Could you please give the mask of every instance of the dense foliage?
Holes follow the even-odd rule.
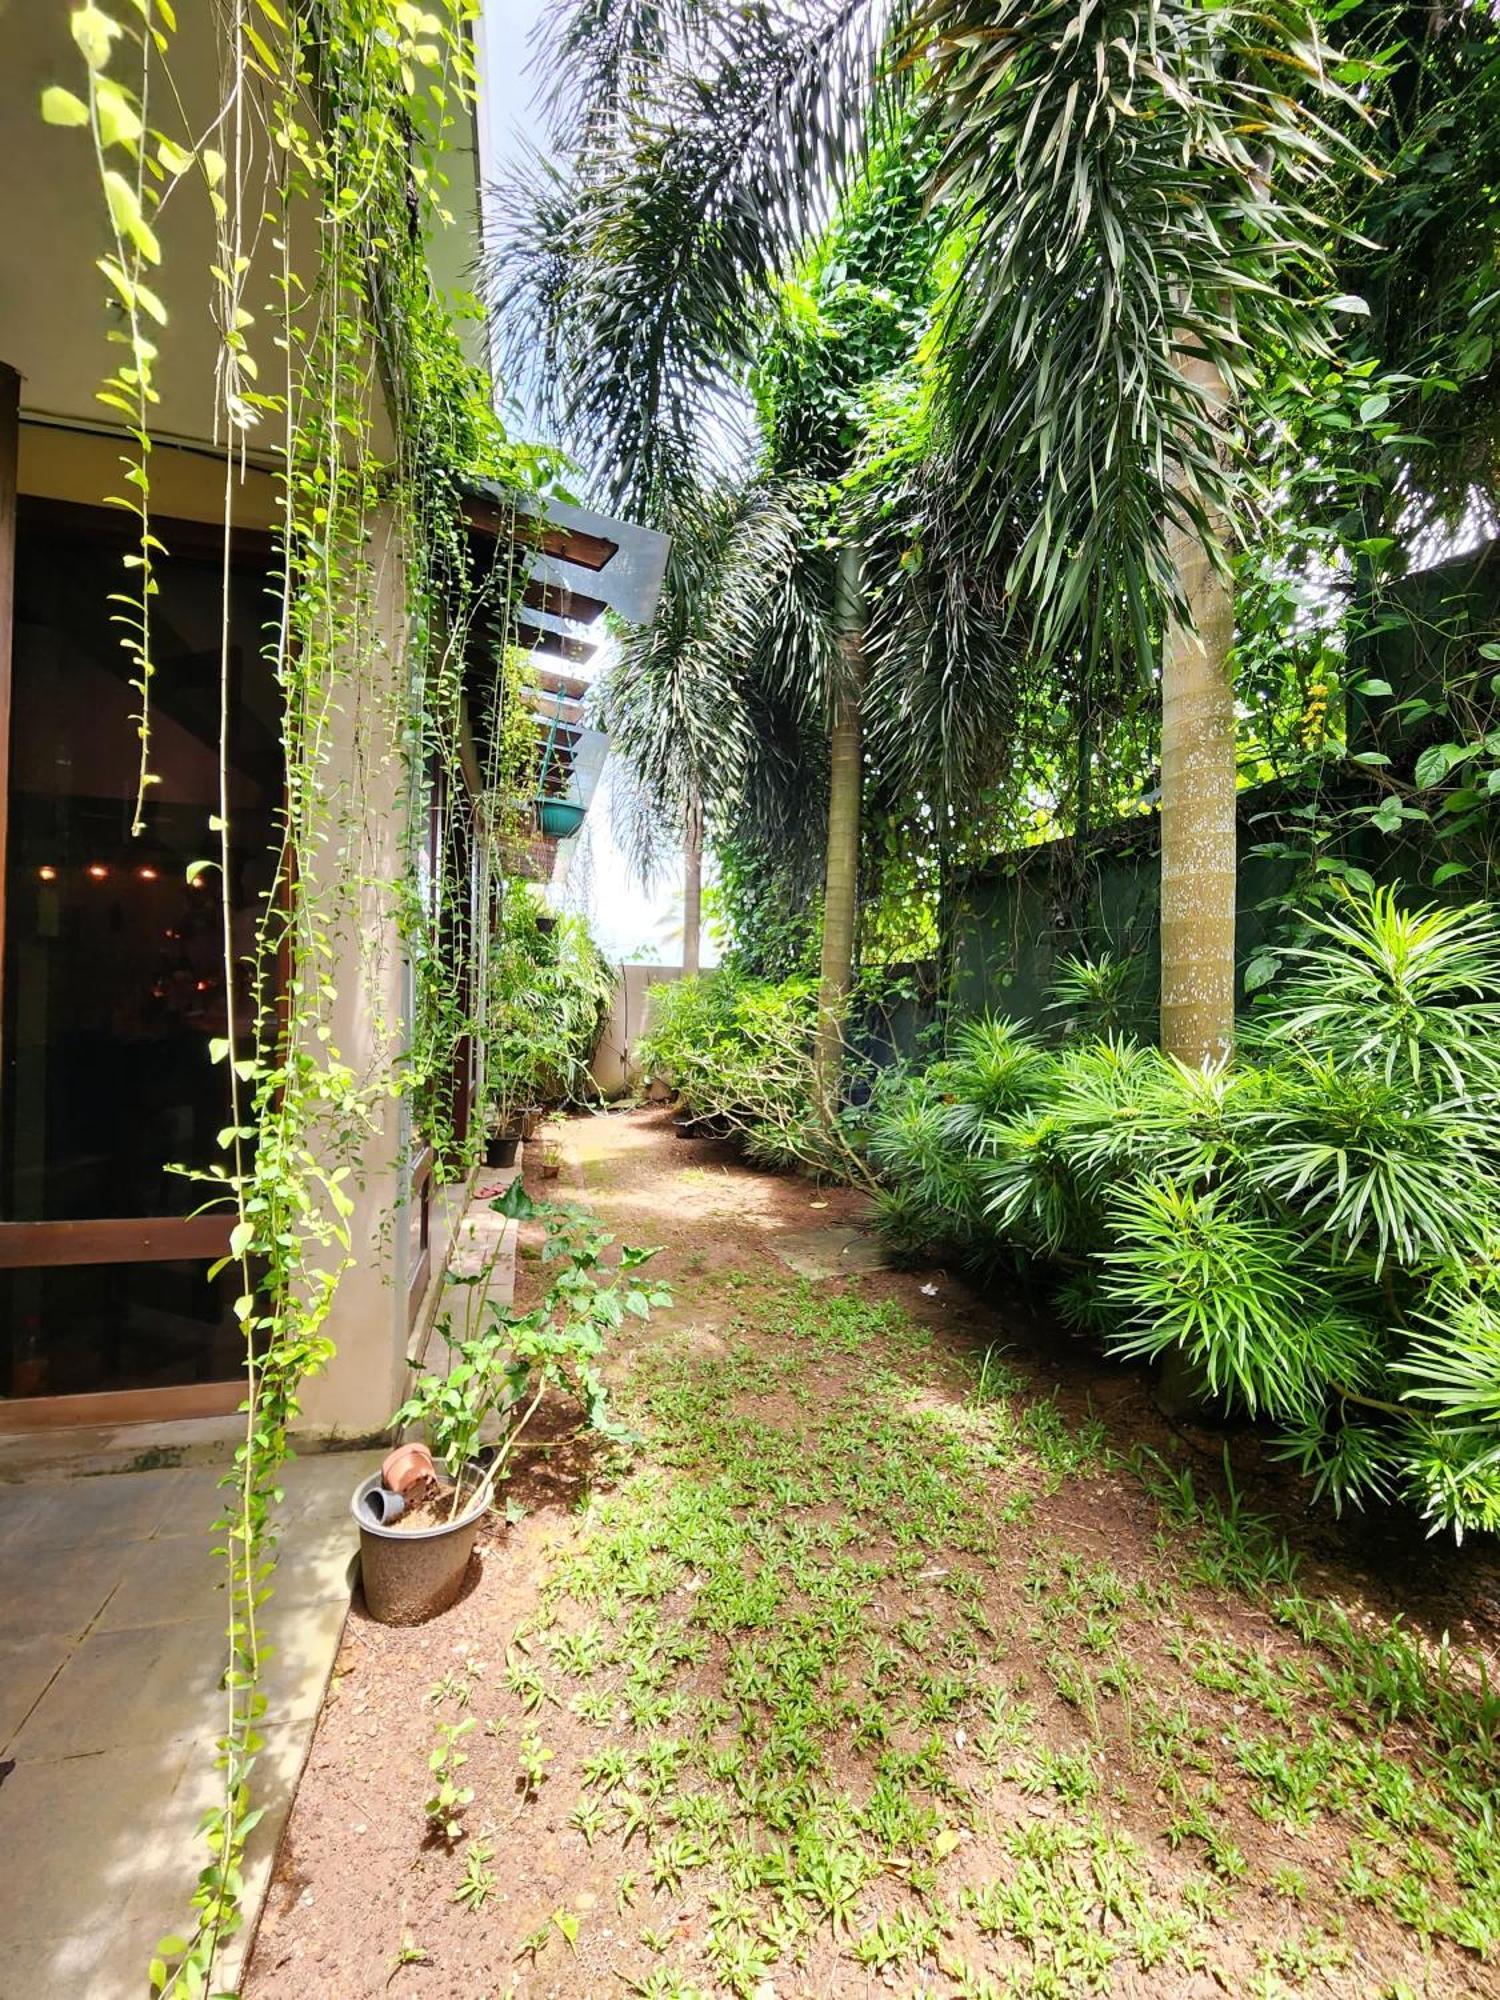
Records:
[[[484,1039],[483,1084],[485,1102],[500,1133],[509,1132],[530,1108],[584,1102],[595,1094],[589,1067],[615,991],[615,974],[584,918],[571,912],[552,917],[529,884],[513,883],[505,895],[490,952]]]
[[[869,604],[861,950],[865,963],[916,945],[946,955],[954,877],[972,862],[1153,808],[1158,790],[1159,687],[1148,671],[1170,582],[1163,535],[1175,512],[1203,525],[1227,507],[1236,573],[1235,675],[1241,782],[1297,779],[1299,810],[1274,835],[1313,901],[1351,870],[1490,891],[1500,631],[1476,603],[1457,605],[1442,634],[1402,587],[1406,573],[1496,520],[1500,28],[1493,0],[1446,12],[1375,1],[1244,11],[1128,1],[1088,10],[822,0],[776,11],[607,0],[557,10],[559,159],[511,185],[492,287],[510,350],[601,483],[666,519],[755,513],[772,474],[802,533],[715,543],[703,535],[644,673],[622,678],[617,714],[641,713],[650,793],[681,747],[696,771],[729,703],[709,833],[721,857],[753,856],[756,881],[724,906],[748,971],[782,977],[806,958],[777,933],[783,908],[817,918],[825,757],[817,692],[827,649],[816,611],[826,529],[860,542]],[[1177,339],[1215,355],[1233,397],[1223,426],[1173,371]],[[1418,857],[1394,851],[1416,831],[1431,839]],[[691,663],[664,643],[692,628]],[[796,640],[762,648],[768,625]]]
[[[926,1066],[851,1064],[858,1097],[831,1134],[815,1114],[812,1063],[816,986],[805,978],[773,984],[722,972],[657,989],[641,1062],[676,1086],[690,1115],[719,1120],[765,1162],[839,1174],[876,1188],[881,1229],[901,1251],[942,1250],[982,1270],[1016,1254],[1050,1278],[1064,1317],[1123,1357],[1168,1363],[1204,1404],[1274,1425],[1283,1451],[1335,1505],[1401,1498],[1453,1533],[1500,1525],[1500,921],[1488,907],[1412,909],[1382,892],[1310,922],[1310,943],[1289,952],[1285,978],[1257,1007],[1238,1060],[1220,1070],[1193,1069],[1122,1033],[1114,967],[1068,964],[1059,983],[1057,1043],[1000,1018],[969,1021],[954,1031],[948,1054]]]
[[[642,1073],[669,1082],[690,1117],[719,1122],[743,1138],[751,1155],[769,1165],[818,1164],[828,1162],[827,1142],[814,1111],[813,1048],[816,1012],[816,980],[798,976],[779,983],[747,978],[725,969],[653,988],[648,1032],[636,1043],[635,1059]]]
[[[1402,1495],[1435,1527],[1500,1527],[1500,925],[1490,910],[1407,909],[1384,893],[1322,920],[1255,1021],[1243,1059],[1219,1071],[1190,1069],[1128,1039],[1094,1038],[1051,1049],[1002,1019],[967,1023],[946,1060],[886,1085],[871,1123],[870,1156],[887,1180],[882,1222],[894,1240],[910,1247],[937,1242],[981,1263],[1016,1249],[1055,1271],[1063,1313],[1123,1356],[1185,1360],[1211,1402],[1274,1422],[1284,1449],[1337,1504]]]

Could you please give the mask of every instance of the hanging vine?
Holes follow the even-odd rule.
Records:
[[[434,291],[426,255],[430,232],[450,224],[444,161],[472,104],[476,0],[218,0],[214,103],[194,98],[170,0],[121,0],[118,16],[88,4],[69,14],[83,87],[45,92],[43,118],[87,129],[113,246],[100,261],[121,358],[98,392],[124,428],[124,506],[138,523],[114,610],[139,701],[140,769],[132,830],[145,830],[153,781],[151,614],[166,550],[152,523],[152,429],[173,328],[156,270],[169,270],[173,300],[195,279],[171,261],[170,211],[198,195],[212,211],[215,258],[205,273],[217,334],[214,423],[225,453],[218,802],[211,849],[189,872],[219,886],[227,1024],[207,1053],[224,1070],[226,1115],[217,1162],[197,1173],[207,1205],[231,1212],[229,1255],[245,1358],[244,1426],[222,1522],[230,1609],[219,1788],[188,1936],[163,1939],[150,1971],[154,1990],[185,1997],[210,1992],[223,1945],[241,1923],[242,1868],[262,1715],[260,1617],[275,1559],[275,1490],[303,1382],[332,1355],[326,1319],[349,1259],[360,1147],[403,1108],[450,1175],[472,1163],[473,1143],[444,1128],[455,1049],[485,1018],[483,939],[467,935],[472,907],[486,930],[496,901],[494,848],[513,831],[513,788],[525,782],[524,686],[504,640],[521,567],[503,535],[493,559],[476,559],[460,506],[463,479],[479,474],[514,492],[544,486],[546,457],[510,442],[492,407],[487,378],[465,355],[453,304]],[[279,686],[284,779],[280,850],[248,955],[234,932],[229,590],[237,489],[252,465],[273,473],[278,505],[265,655]],[[380,1042],[359,1067],[339,1050],[340,991],[354,950]],[[409,1007],[393,1012],[382,1001],[390,935],[400,935],[413,981]],[[394,881],[378,825],[382,800],[407,807],[403,863]],[[478,744],[467,722],[472,710],[490,718]]]

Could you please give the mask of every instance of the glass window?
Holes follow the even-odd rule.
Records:
[[[173,1167],[203,1167],[219,1157],[215,1137],[226,1122],[225,1072],[208,1054],[227,1022],[220,879],[216,867],[189,883],[189,864],[218,854],[222,581],[211,535],[198,530],[201,554],[176,549],[161,565],[154,606],[151,772],[141,836],[131,835],[139,745],[135,718],[140,705],[109,600],[125,587],[119,526],[88,511],[23,503],[17,546],[0,1067],[0,1222],[185,1216],[202,1204],[203,1189]],[[160,1267],[141,1264],[14,1275],[5,1287],[0,1349],[10,1343],[14,1376],[23,1346],[69,1346],[71,1359],[45,1369],[46,1393],[119,1381],[194,1380],[218,1340],[218,1301],[201,1290],[179,1296]],[[235,562],[230,604],[228,787],[233,844],[229,878],[237,1018],[243,1030],[250,1004],[247,955],[274,883],[283,782],[279,690],[261,649],[268,604],[265,562]],[[82,1329],[96,1310],[95,1382],[89,1379]],[[176,1328],[197,1359],[175,1361]],[[160,1338],[159,1364],[149,1358],[152,1328]]]

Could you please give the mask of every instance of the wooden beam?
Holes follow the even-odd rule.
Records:
[[[581,678],[567,675],[553,668],[539,668],[536,676],[539,691],[551,696],[581,703],[588,693],[589,683]]]
[[[243,1379],[187,1384],[174,1387],[61,1394],[47,1397],[0,1399],[0,1434],[11,1435],[66,1428],[167,1422],[231,1416],[242,1407],[247,1389]]]
[[[571,590],[564,584],[548,583],[534,578],[527,583],[521,600],[525,607],[582,624],[592,624],[608,608],[604,600]]]
[[[227,1254],[234,1215],[226,1213],[183,1218],[157,1217],[0,1222],[0,1269],[45,1268],[85,1264],[212,1260]]]
[[[619,544],[609,539],[562,527],[476,497],[469,497],[463,501],[463,514],[470,527],[478,532],[510,540],[518,545],[593,572],[602,571],[619,551]]]
[[[516,643],[521,647],[539,655],[561,659],[571,664],[580,665],[589,661],[597,649],[593,644],[520,620],[516,628]]]

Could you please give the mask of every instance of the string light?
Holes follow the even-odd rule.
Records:
[[[38,879],[44,882],[51,882],[57,880],[58,870],[53,865],[41,865],[37,871]]]
[[[149,866],[141,866],[136,871],[138,878],[143,881],[152,882],[159,879],[159,872],[156,868]]]
[[[101,863],[89,864],[86,872],[93,880],[100,881],[107,879],[109,872],[108,867]]]

